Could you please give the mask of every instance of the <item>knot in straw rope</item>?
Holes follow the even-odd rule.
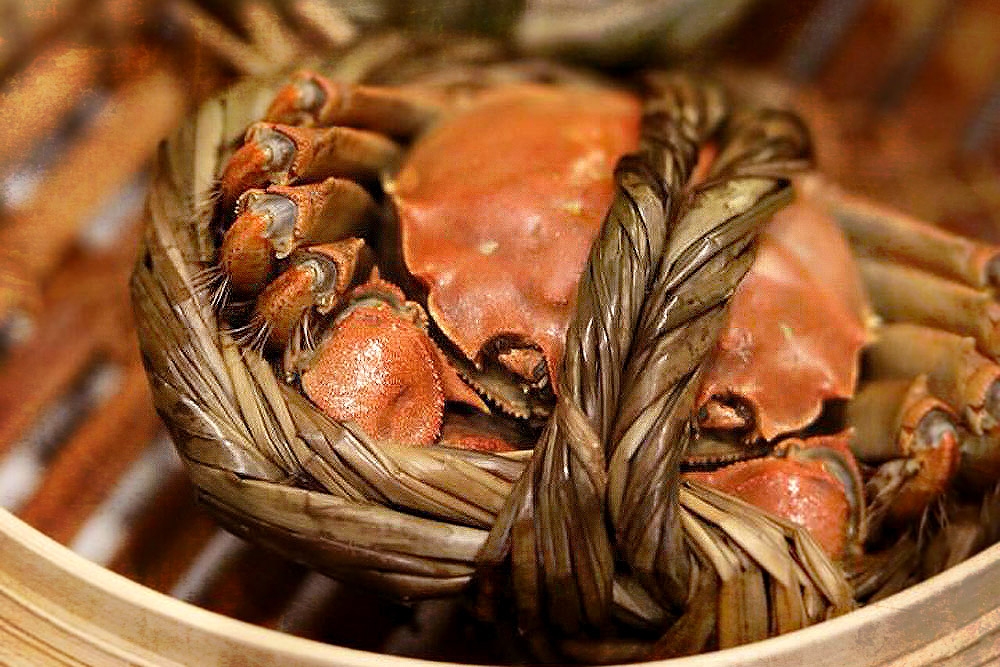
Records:
[[[763,222],[792,196],[787,175],[807,165],[809,136],[796,118],[786,113],[735,110],[719,86],[682,76],[660,76],[649,79],[639,150],[621,160],[616,170],[617,192],[579,285],[576,315],[569,328],[558,402],[523,476],[519,479],[480,556],[483,563],[500,564],[509,553],[521,627],[528,633],[569,637],[600,636],[607,628],[625,579],[666,618],[690,606],[689,593],[700,558],[683,528],[679,495],[681,459],[691,433],[689,422],[701,362],[719,335],[729,298],[752,261],[755,238]],[[701,151],[711,142],[719,151],[703,183],[689,184]]]

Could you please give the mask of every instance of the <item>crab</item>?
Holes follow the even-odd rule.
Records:
[[[223,211],[234,210],[220,241],[219,262],[231,293],[256,299],[247,340],[285,351],[285,371],[319,407],[335,418],[360,422],[372,436],[435,443],[445,424],[445,403],[461,403],[478,412],[496,412],[522,419],[544,418],[549,408],[578,279],[589,248],[613,196],[613,164],[638,143],[639,100],[623,91],[581,86],[563,87],[526,82],[463,95],[345,86],[305,71],[279,92],[264,121],[252,125],[221,175],[219,195]],[[363,353],[359,341],[378,338],[394,355],[376,355],[374,343],[363,352],[394,366],[382,391],[373,391],[373,367],[351,362]],[[357,267],[369,265],[370,245],[399,247],[378,258],[383,274],[359,286]],[[313,323],[328,320],[327,333],[313,343]],[[391,201],[392,216],[380,211],[376,198]],[[388,394],[406,396],[405,407]],[[409,301],[397,284],[417,298]],[[503,449],[494,439],[486,448]],[[421,425],[406,417],[419,414]]]
[[[332,419],[356,423],[368,436],[423,445],[434,443],[499,452],[530,446],[535,429],[551,410],[577,286],[591,244],[613,199],[615,162],[637,146],[642,107],[633,92],[590,83],[557,84],[526,81],[458,90],[423,87],[380,88],[340,84],[306,70],[279,91],[263,121],[253,124],[221,173],[219,266],[226,277],[226,290],[254,302],[237,332],[279,358],[286,378]],[[706,371],[693,421],[700,434],[685,461],[691,479],[714,485],[808,527],[835,559],[857,552],[866,535],[865,500],[856,452],[863,460],[875,446],[843,422],[836,430],[818,424],[831,401],[851,399],[857,389],[859,356],[871,337],[871,313],[849,249],[836,225],[817,204],[805,198],[779,214],[765,232],[757,260],[733,300],[729,324]],[[905,423],[918,446],[894,453],[909,460],[954,435],[952,412],[935,408],[932,426],[923,426],[924,413]],[[930,503],[935,493],[925,492],[916,503]],[[893,488],[915,483],[911,474]]]

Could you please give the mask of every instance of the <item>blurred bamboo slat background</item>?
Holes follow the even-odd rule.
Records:
[[[0,0],[0,505],[74,551],[143,585],[241,620],[355,648],[456,660],[503,662],[522,655],[495,634],[466,622],[460,602],[431,602],[404,607],[319,576],[226,534],[198,507],[189,484],[152,407],[135,340],[126,286],[139,232],[147,172],[158,143],[189,110],[239,76],[283,72],[300,60],[332,52],[380,22],[443,28],[477,27],[494,32],[511,28],[521,2],[497,2],[496,15],[482,16],[471,2],[434,3],[361,1],[57,0],[41,3]],[[757,0],[740,6],[733,36],[686,54],[698,64],[717,61],[732,72],[751,68],[767,73],[752,84],[757,93],[794,101],[815,124],[820,160],[843,185],[933,221],[1000,241],[1000,5],[992,0],[814,0],[798,3]],[[559,10],[559,1],[526,2],[534,13]],[[542,50],[557,48],[543,39],[532,43]]]

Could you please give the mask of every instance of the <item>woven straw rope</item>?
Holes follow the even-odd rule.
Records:
[[[371,441],[359,430],[322,416],[295,390],[282,383],[259,353],[239,348],[221,326],[197,278],[213,255],[210,238],[211,207],[205,205],[221,162],[250,122],[261,115],[273,92],[269,83],[248,83],[207,104],[161,148],[142,255],[132,281],[140,338],[158,409],[168,425],[202,499],[230,529],[329,574],[382,589],[404,598],[449,595],[465,590],[479,567],[496,577],[508,562],[519,622],[541,653],[597,658],[595,647],[606,649],[608,659],[637,657],[649,651],[652,642],[614,642],[601,638],[622,621],[661,637],[654,652],[679,653],[741,643],[814,622],[850,608],[850,595],[841,575],[804,532],[720,493],[679,482],[679,463],[690,432],[688,421],[699,365],[721,328],[728,298],[752,260],[753,240],[762,222],[791,196],[786,175],[805,164],[808,136],[794,118],[782,113],[736,112],[719,88],[675,75],[648,78],[641,147],[617,168],[618,193],[582,276],[576,315],[569,330],[559,402],[531,458]],[[387,68],[378,48],[367,45],[347,54],[334,74],[348,80],[378,81]],[[721,149],[706,182],[692,195],[684,190],[703,142],[715,140]],[[466,60],[484,60],[473,48]]]

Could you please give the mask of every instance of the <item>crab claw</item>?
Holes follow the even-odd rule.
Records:
[[[864,501],[859,472],[847,446],[847,434],[817,436],[806,440],[790,439],[783,442],[772,456],[741,461],[710,472],[691,472],[683,474],[685,478],[698,481],[736,496],[762,509],[806,528],[824,550],[835,560],[842,559],[853,551],[864,531]]]
[[[376,271],[372,280],[354,291],[351,305],[341,314],[306,363],[300,377],[304,391],[323,412],[340,421],[354,421],[372,437],[422,445],[433,444],[440,435],[446,401],[459,401],[485,411],[486,406],[460,379],[426,332],[426,316],[417,304],[408,302],[397,287],[379,279]]]

